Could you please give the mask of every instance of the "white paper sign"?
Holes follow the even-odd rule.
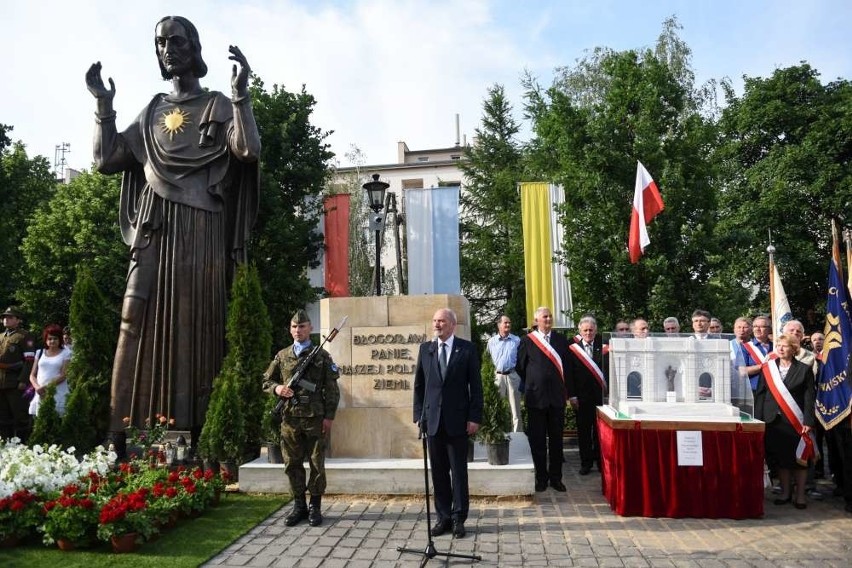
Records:
[[[677,431],[677,452],[678,466],[703,466],[703,458],[702,435],[702,431]]]

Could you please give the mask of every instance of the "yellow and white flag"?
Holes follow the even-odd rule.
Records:
[[[573,323],[566,314],[572,310],[571,289],[566,267],[555,260],[555,255],[562,251],[563,233],[555,208],[564,201],[564,192],[562,187],[544,182],[523,182],[519,184],[521,200],[525,270],[527,324],[531,325],[536,308],[543,306],[552,309],[555,328],[573,328]]]

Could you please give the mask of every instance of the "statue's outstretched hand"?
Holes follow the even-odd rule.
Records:
[[[229,46],[229,51],[231,54],[228,59],[236,62],[233,66],[231,83],[234,98],[240,98],[248,95],[248,80],[251,70],[246,58],[237,46]]]
[[[106,98],[112,100],[115,95],[115,87],[113,79],[110,77],[108,80],[111,88],[107,89],[101,77],[101,63],[97,62],[92,64],[86,74],[86,82],[88,90],[95,97],[99,99]]]

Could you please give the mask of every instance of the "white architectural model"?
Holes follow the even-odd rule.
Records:
[[[612,336],[609,342],[610,382],[609,405],[621,415],[627,418],[645,420],[710,421],[738,422],[741,418],[741,408],[750,413],[751,394],[747,379],[737,370],[742,362],[732,361],[731,340],[720,338],[699,339],[691,335],[670,336],[661,335],[638,338]]]

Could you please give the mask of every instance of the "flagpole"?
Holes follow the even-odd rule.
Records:
[[[852,294],[852,229],[846,228],[843,233],[844,242],[846,247],[847,265],[848,275],[849,279],[847,285],[850,294]]]
[[[769,267],[770,313],[771,329],[773,337],[773,342],[775,339],[775,332],[777,324],[775,320],[775,301],[774,278],[774,254],[776,250],[772,244],[771,229],[768,230],[769,238],[769,244],[766,249],[766,250],[769,255]]]

